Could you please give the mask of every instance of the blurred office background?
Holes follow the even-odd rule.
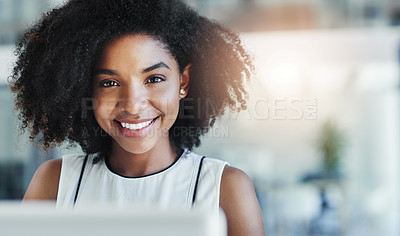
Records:
[[[400,0],[185,0],[200,13],[216,19],[240,33],[244,43],[254,58],[257,74],[249,87],[250,91],[248,110],[236,115],[228,112],[204,138],[202,146],[195,151],[209,156],[227,160],[233,165],[246,171],[253,181],[262,209],[267,235],[400,235],[400,205],[400,101],[399,92]],[[45,154],[27,141],[29,135],[18,130],[17,114],[13,111],[12,98],[7,82],[13,62],[13,44],[23,30],[50,8],[62,4],[62,0],[0,0],[0,193],[0,199],[20,199],[38,165],[47,159],[59,157],[66,153],[79,152],[79,148],[71,149],[57,148]]]

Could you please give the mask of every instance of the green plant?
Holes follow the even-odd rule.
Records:
[[[338,171],[344,143],[344,136],[343,134],[332,121],[328,121],[323,124],[318,142],[318,147],[322,154],[323,159],[322,166],[323,170],[327,171],[332,172]]]

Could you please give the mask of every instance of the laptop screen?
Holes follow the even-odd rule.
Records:
[[[152,208],[139,208],[130,206],[92,205],[71,209],[64,209],[56,208],[54,203],[16,203],[2,202],[0,205],[0,235],[15,236],[43,236],[47,235],[68,236],[103,236],[132,235],[151,236],[155,235],[170,236],[224,236],[227,234],[226,229],[226,220],[222,211],[218,216],[209,212],[199,210],[189,211],[177,208],[160,209]]]

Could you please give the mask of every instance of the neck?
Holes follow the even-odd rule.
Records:
[[[123,176],[130,177],[137,177],[149,175],[156,173],[165,169],[174,163],[178,157],[176,149],[169,141],[166,141],[159,143],[149,150],[143,153],[135,153],[129,152],[125,150],[114,141],[113,142],[113,148],[111,154],[108,158],[108,165],[111,170],[116,173]]]

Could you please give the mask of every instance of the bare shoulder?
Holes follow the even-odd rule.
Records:
[[[249,187],[253,188],[252,182],[251,181],[247,174],[241,170],[230,166],[225,166],[222,177],[221,184],[223,186],[228,188],[225,190],[233,190],[237,187]]]
[[[252,182],[246,173],[236,168],[226,166],[222,175],[220,193],[220,205],[226,214],[228,225],[228,236],[241,235],[265,235],[264,230],[263,222],[259,205]]]
[[[230,166],[226,166],[223,172],[221,182],[221,196],[220,198],[222,206],[225,203],[232,203],[236,201],[250,200],[246,198],[248,198],[253,195],[255,196],[255,192],[254,187],[251,180],[247,174],[241,170]],[[257,203],[258,205],[258,200]]]
[[[62,159],[53,159],[45,162],[39,167],[33,177],[24,197],[24,200],[56,200],[57,196],[59,180],[61,171]]]

